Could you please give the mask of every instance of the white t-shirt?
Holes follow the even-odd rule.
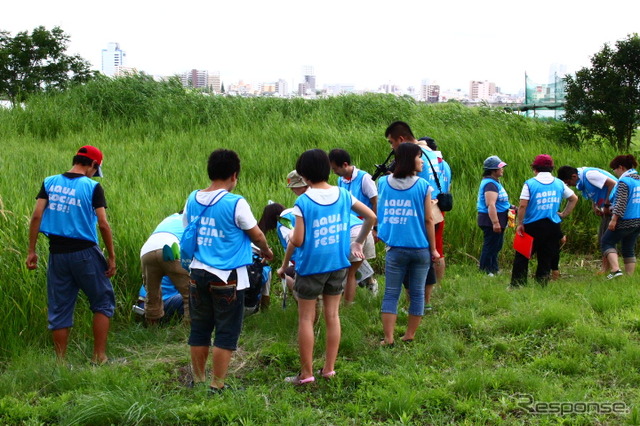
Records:
[[[234,220],[236,225],[241,229],[245,231],[251,229],[257,225],[257,221],[252,213],[249,205],[243,197],[238,202],[236,206]],[[194,269],[203,269],[217,276],[222,280],[226,282],[233,270],[222,270],[212,267],[201,262],[194,258],[190,267]],[[249,287],[249,280],[246,265],[236,269],[237,273],[237,290],[242,290]],[[200,191],[196,194],[196,200],[203,205],[209,205],[220,192],[225,190],[222,189],[208,192]],[[185,227],[189,223],[186,213],[183,217],[183,223]]]
[[[378,191],[376,185],[372,179],[371,175],[367,172],[362,179],[362,191],[363,195],[370,199],[378,196]],[[357,177],[357,175],[360,169],[354,166],[352,174],[350,178],[352,180]]]
[[[329,205],[334,203],[338,200],[339,196],[339,188],[336,186],[332,186],[327,189],[310,188],[304,193],[308,196],[316,203],[322,205]],[[300,217],[304,217],[301,211],[298,206],[293,206],[293,215]],[[353,206],[358,200],[349,193],[349,195],[351,198],[351,206]]]
[[[555,177],[549,172],[540,172],[533,178],[543,184],[549,184],[554,181]],[[530,200],[530,194],[528,185],[524,184],[520,195],[519,199],[524,200]],[[563,199],[566,199],[576,194],[564,183]]]
[[[175,235],[169,232],[158,232],[152,234],[147,240],[141,248],[140,257],[152,251],[162,249],[166,245],[171,246],[174,242],[179,245],[180,241]]]
[[[583,177],[591,184],[600,189],[604,187],[606,182],[608,178],[605,174],[602,173],[597,170],[589,170]],[[579,174],[583,175],[585,167],[581,168],[578,168]]]

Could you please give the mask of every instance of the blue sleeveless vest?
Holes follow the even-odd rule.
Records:
[[[218,198],[217,202],[209,207],[198,202],[196,198],[197,190],[189,195],[185,212],[188,216],[189,220],[193,220],[204,211],[199,220],[197,245],[194,256],[199,261],[212,267],[223,270],[229,270],[248,265],[252,263],[252,253],[250,240],[246,233],[235,224],[235,211],[238,201],[243,197],[228,192]]]
[[[492,178],[486,177],[482,179],[478,192],[477,201],[477,211],[480,213],[488,213],[488,208],[486,203],[485,194],[485,188],[488,183],[493,183],[497,186],[498,190],[498,197],[496,201],[496,209],[498,213],[505,212],[510,208],[510,204],[508,199],[508,195],[506,191],[500,182]]]
[[[622,176],[619,181],[625,183],[628,188],[628,197],[627,204],[624,215],[621,219],[626,220],[640,218],[640,181],[627,176],[630,174],[637,174],[636,170],[631,169]],[[613,199],[613,204],[615,204],[616,198],[615,196]],[[614,195],[617,194],[617,187]]]
[[[589,182],[586,177],[586,173],[590,171],[596,171],[601,173],[611,179],[617,182],[617,178],[607,171],[598,168],[586,167],[579,170],[579,178],[576,186],[578,190],[580,190],[584,198],[590,200],[600,207],[607,202],[606,197],[608,188],[604,185],[603,188],[598,188]]]
[[[69,178],[62,175],[56,175],[45,178],[44,187],[49,199],[48,204],[44,211],[39,231],[46,234],[91,241],[98,243],[97,226],[97,218],[93,206],[93,195],[97,182],[85,176],[74,178]]]
[[[281,244],[286,252],[287,246],[287,242],[283,232],[283,228],[291,229],[291,233],[295,225],[295,215],[293,215],[291,209],[286,213],[281,214],[281,216],[278,220],[278,224],[276,228],[276,233]],[[294,265],[296,261],[296,256],[297,248],[295,248],[290,260]]]
[[[366,196],[364,194],[362,190],[362,184],[364,176],[368,173],[362,170],[358,170],[356,177],[350,181],[346,181],[342,176],[338,180],[338,186],[347,190],[357,199],[371,209],[372,205],[370,199]]]
[[[178,213],[174,213],[163,220],[155,229],[152,234],[164,232],[165,233],[169,233],[175,236],[179,240],[180,240],[184,232],[183,216]]]
[[[388,184],[388,176],[384,176],[379,181],[378,226],[378,237],[387,245],[392,247],[415,248],[429,248],[426,231],[424,203],[428,193],[429,184],[423,179],[418,179],[411,188],[403,190],[396,190]]]
[[[439,161],[437,155],[433,151],[429,151],[421,147],[422,153],[422,159],[424,162],[422,171],[416,174],[420,177],[424,178],[432,189],[431,198],[435,199],[440,192],[434,176],[434,170],[437,175],[439,180],[441,189],[443,188],[443,174],[442,165]],[[429,164],[433,165],[433,171],[431,166]]]
[[[561,219],[557,213],[561,204],[564,190],[564,186],[563,182],[556,178],[550,184],[544,184],[532,177],[524,183],[529,186],[530,197],[522,224],[528,224],[543,219],[549,219],[555,223],[560,223]]]
[[[295,205],[299,207],[303,214],[305,227],[305,232],[303,244],[297,248],[296,273],[302,276],[332,272],[349,267],[351,195],[345,188],[339,188],[340,194],[337,201],[330,205],[321,205],[316,203],[307,194],[302,194],[296,201]]]

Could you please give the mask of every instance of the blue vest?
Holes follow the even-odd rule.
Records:
[[[545,219],[549,219],[555,223],[560,223],[561,219],[557,213],[561,204],[564,191],[564,186],[563,182],[556,178],[550,184],[544,184],[532,177],[524,183],[529,187],[530,198],[526,210],[524,219],[522,223],[526,224]]]
[[[500,182],[494,179],[489,177],[485,177],[481,182],[478,192],[477,201],[477,209],[478,213],[488,213],[488,208],[486,203],[485,194],[485,188],[488,183],[493,183],[497,186],[498,190],[498,197],[496,201],[496,211],[499,213],[507,211],[510,207],[510,204],[508,199],[508,195],[506,191]]]
[[[442,165],[437,155],[433,151],[429,151],[421,147],[422,153],[421,159],[424,161],[423,170],[416,174],[420,177],[424,178],[432,189],[431,198],[435,199],[440,192],[434,175],[434,171],[437,174],[441,189],[443,189],[443,172]],[[431,165],[433,166],[433,171]]]
[[[197,244],[194,257],[201,262],[212,267],[223,270],[232,270],[252,263],[252,252],[250,240],[246,233],[235,224],[235,211],[238,201],[243,197],[228,192],[218,198],[217,202],[209,207],[198,202],[196,198],[197,190],[189,194],[185,213],[191,222],[204,211],[199,221]]]
[[[623,176],[620,178],[620,182],[624,182],[628,188],[628,197],[627,204],[624,215],[621,219],[626,220],[632,219],[636,219],[640,218],[640,181],[627,176]],[[632,173],[637,173],[634,169]],[[616,201],[616,198],[614,198],[614,205]]]
[[[303,244],[297,250],[296,273],[302,276],[332,272],[349,267],[351,199],[351,195],[346,189],[340,188],[340,194],[337,201],[330,205],[322,205],[315,203],[306,193],[299,196],[295,204],[302,211],[305,227],[305,232]]]
[[[444,160],[442,162],[442,171],[443,169],[441,186],[442,192],[449,193],[451,184],[452,174],[451,169],[448,163]]]
[[[362,170],[358,170],[356,177],[349,181],[346,180],[342,177],[338,179],[338,186],[346,189],[357,199],[371,209],[373,207],[371,202],[369,198],[363,193],[362,186],[364,176],[368,173]]]
[[[155,229],[152,234],[161,233],[161,232],[173,234],[179,241],[184,233],[183,215],[178,213],[174,213],[163,220]]]
[[[592,171],[596,171],[617,182],[617,178],[610,173],[598,168],[586,167],[579,170],[579,178],[576,186],[578,190],[580,190],[584,198],[590,200],[600,207],[607,201],[606,199],[608,188],[605,186],[598,188],[589,182],[586,177],[586,173]]]
[[[418,179],[411,188],[403,190],[396,190],[388,184],[388,176],[384,176],[379,181],[378,226],[378,237],[387,245],[393,247],[416,248],[429,248],[426,231],[424,202],[428,194],[429,185],[425,179]]]
[[[57,175],[44,178],[44,188],[48,195],[48,204],[44,211],[39,231],[46,234],[91,241],[98,243],[97,226],[97,218],[93,205],[93,195],[97,182],[87,177],[68,178],[63,175]]]

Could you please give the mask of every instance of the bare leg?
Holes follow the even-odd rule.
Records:
[[[440,283],[444,277],[445,273],[446,266],[444,257],[442,257],[435,263],[435,267],[436,279],[437,283]]]
[[[394,344],[394,332],[397,316],[396,314],[386,313],[382,313],[381,316],[383,325],[384,339],[384,344]]]
[[[611,272],[613,273],[619,270],[618,257],[618,256],[617,252],[611,252],[607,253],[607,260],[609,264]]]
[[[52,335],[54,346],[54,351],[59,361],[65,359],[68,342],[70,332],[70,328],[62,328],[60,329],[52,330]]]
[[[108,333],[110,326],[110,318],[101,313],[94,313],[93,318],[93,331],[94,339],[93,362],[99,363],[103,363],[107,361],[107,357],[106,352]]]
[[[354,302],[356,293],[356,275],[357,271],[362,264],[364,260],[359,260],[361,261],[352,262],[348,270],[346,278],[346,282],[344,294],[345,298],[345,304],[350,304]]]
[[[634,262],[629,262],[625,261],[624,266],[626,275],[633,275],[635,270],[636,263]]]
[[[190,346],[191,357],[193,374],[194,382],[198,383],[202,383],[206,381],[206,376],[205,369],[210,349],[210,346]]]
[[[313,360],[314,338],[313,327],[316,314],[316,299],[312,300],[298,299],[299,326],[298,329],[298,340],[301,365],[300,378],[305,379],[313,376]]]
[[[341,326],[339,314],[339,308],[341,295],[323,295],[324,315],[326,326],[326,347],[325,362],[322,372],[328,373],[335,370],[335,362],[337,357],[341,336]]]
[[[408,315],[408,321],[407,330],[401,340],[413,340],[416,332],[422,320],[422,316],[412,315]]]
[[[425,286],[425,306],[428,305],[430,305],[431,295],[435,286],[435,284],[430,284]]]
[[[233,351],[216,347],[213,347],[213,357],[212,376],[211,387],[220,389],[224,387],[224,381],[226,377],[228,370]]]

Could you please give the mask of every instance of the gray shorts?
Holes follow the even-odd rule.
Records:
[[[296,274],[294,288],[294,290],[299,298],[307,300],[315,300],[320,294],[333,295],[340,295],[343,291],[343,282],[347,274],[348,268],[333,271],[333,272],[303,276]]]

